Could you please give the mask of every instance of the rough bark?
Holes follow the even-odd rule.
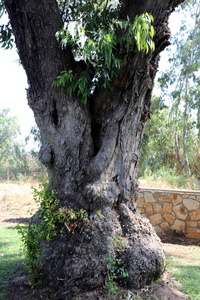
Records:
[[[115,80],[109,90],[101,90],[93,95],[85,107],[77,97],[69,97],[63,88],[56,89],[52,88],[52,83],[62,70],[67,70],[71,69],[80,72],[84,66],[80,63],[75,62],[70,49],[61,50],[55,39],[55,33],[62,28],[62,20],[56,0],[6,0],[5,4],[11,21],[20,58],[26,72],[29,84],[28,95],[28,102],[34,113],[36,121],[41,133],[42,145],[39,155],[42,162],[47,168],[50,178],[51,187],[58,191],[62,206],[71,207],[75,209],[85,208],[91,216],[100,208],[103,218],[92,219],[89,223],[78,227],[73,234],[66,229],[64,233],[59,235],[51,242],[45,242],[41,244],[43,253],[37,265],[43,279],[43,284],[58,292],[54,299],[71,299],[73,295],[86,291],[96,289],[104,285],[107,272],[106,259],[107,254],[119,255],[129,275],[126,279],[120,281],[121,284],[130,288],[139,288],[151,282],[152,278],[158,278],[164,269],[164,255],[161,244],[149,222],[138,214],[135,209],[138,190],[137,181],[137,168],[139,155],[145,123],[149,117],[152,87],[158,65],[159,53],[169,44],[168,39],[170,35],[168,25],[168,18],[174,7],[184,1],[164,0],[147,0],[124,1],[120,17],[126,19],[128,14],[132,21],[136,15],[145,12],[151,13],[155,20],[154,26],[156,33],[155,38],[156,50],[152,53],[144,54],[134,51],[129,55],[123,52],[119,54],[122,66],[123,76]],[[128,243],[119,254],[110,241],[117,236],[122,238]]]

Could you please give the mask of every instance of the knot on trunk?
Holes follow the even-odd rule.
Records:
[[[50,145],[46,144],[44,145],[41,146],[41,147],[38,155],[40,160],[43,165],[48,166],[52,165],[53,163],[53,150],[52,150]]]
[[[103,182],[97,182],[99,183],[88,184],[85,189],[85,193],[84,193],[88,203],[89,203],[90,209],[92,211],[96,210],[104,206],[108,206],[112,207],[114,203],[116,203],[118,199],[119,193],[120,195],[120,190],[117,186],[115,182],[107,182],[109,183]]]

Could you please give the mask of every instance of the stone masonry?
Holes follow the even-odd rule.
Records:
[[[187,238],[200,239],[200,191],[169,190],[162,190],[154,188],[140,188],[140,190],[137,202],[137,207],[141,214],[149,219],[158,234],[178,234],[186,236]]]

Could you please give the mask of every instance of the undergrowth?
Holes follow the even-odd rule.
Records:
[[[36,287],[40,285],[42,278],[41,270],[37,268],[39,268],[39,264],[37,264],[42,254],[41,243],[43,241],[50,241],[56,237],[59,231],[62,232],[67,229],[70,233],[70,230],[73,234],[75,230],[81,223],[86,221],[89,222],[88,213],[83,209],[76,211],[70,208],[64,207],[59,207],[60,201],[57,197],[58,193],[54,190],[50,189],[49,184],[42,177],[40,185],[39,183],[39,188],[33,188],[33,198],[38,206],[39,209],[35,215],[34,219],[30,223],[28,228],[17,226],[19,232],[23,243],[23,250],[25,257],[26,264],[29,270],[30,275],[29,279],[32,286]]]
[[[197,178],[190,176],[186,174],[177,174],[174,170],[164,167],[160,169],[159,169],[153,173],[149,170],[147,169],[141,177],[140,175],[139,182],[141,181],[141,187],[142,185],[142,181],[145,181],[146,187],[157,187],[173,189],[181,189],[196,190],[200,190],[200,182]]]
[[[109,293],[113,293],[116,294],[118,289],[118,288],[115,283],[115,281],[119,281],[121,278],[122,280],[125,278],[129,276],[129,275],[122,263],[122,260],[116,257],[112,254],[108,254],[106,257],[107,259],[106,264],[107,262],[108,274],[108,279],[107,286]],[[123,248],[127,246],[127,243],[124,242],[122,238],[114,238],[110,241],[112,245],[116,247],[117,256],[118,255],[119,255]]]

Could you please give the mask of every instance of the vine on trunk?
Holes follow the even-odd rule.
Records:
[[[57,192],[54,190],[50,190],[49,184],[44,181],[39,184],[39,189],[32,187],[33,191],[33,198],[38,206],[39,209],[35,216],[35,219],[39,219],[40,221],[36,223],[34,221],[30,224],[28,229],[25,227],[19,227],[18,225],[18,230],[22,237],[23,247],[23,251],[25,254],[27,268],[31,271],[31,276],[30,281],[33,286],[40,284],[40,273],[39,269],[35,270],[38,259],[40,259],[42,252],[40,244],[43,241],[51,241],[56,236],[59,231],[62,233],[64,232],[65,228],[74,235],[76,227],[80,226],[81,223],[90,221],[87,212],[83,209],[76,211],[72,209],[64,207],[60,208],[59,207],[60,200],[56,198]]]

